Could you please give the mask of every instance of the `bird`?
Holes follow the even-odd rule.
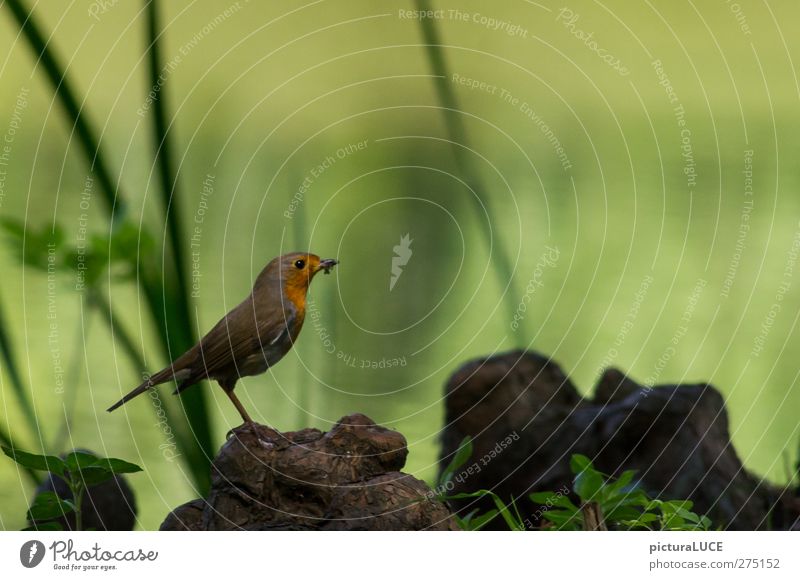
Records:
[[[173,394],[179,394],[189,387],[205,379],[215,380],[230,399],[246,425],[255,424],[233,391],[240,377],[259,375],[274,365],[290,350],[297,338],[304,322],[307,291],[314,276],[322,270],[327,275],[339,261],[335,259],[323,259],[312,253],[294,252],[274,258],[257,276],[251,293],[227,314],[196,344],[166,367],[151,376],[107,410],[111,412],[141,394],[158,385],[174,380],[177,386]]]

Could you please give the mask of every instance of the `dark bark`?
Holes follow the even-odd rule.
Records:
[[[376,425],[366,416],[355,414],[342,419],[327,434],[313,428],[282,434],[264,426],[242,427],[234,431],[212,463],[212,488],[208,498],[192,501],[174,510],[161,525],[162,530],[450,530],[457,527],[443,503],[425,499],[430,490],[423,482],[400,472],[408,454],[405,438],[399,433]]]
[[[727,412],[721,394],[708,384],[643,387],[618,370],[610,369],[601,377],[592,400],[583,398],[555,362],[532,352],[517,351],[467,363],[453,375],[446,386],[446,421],[440,467],[445,468],[465,435],[474,437],[473,472],[457,479],[452,494],[490,488],[507,501],[512,498],[536,527],[544,523],[533,515],[537,508],[526,497],[533,491],[556,491],[573,487],[569,459],[576,452],[590,457],[598,470],[615,476],[627,469],[636,469],[641,486],[653,496],[665,499],[691,499],[696,512],[708,515],[716,528],[743,530],[800,528],[800,501],[790,493],[759,479],[744,468],[730,440]],[[485,501],[463,500],[453,505],[458,509],[491,508]],[[491,525],[503,527],[498,518]]]

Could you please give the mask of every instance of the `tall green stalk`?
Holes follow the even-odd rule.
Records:
[[[176,180],[170,178],[172,171],[168,163],[160,171],[165,209],[167,217],[172,254],[171,266],[162,269],[168,274],[163,277],[158,269],[143,265],[139,279],[140,287],[145,295],[150,315],[158,327],[162,348],[168,358],[181,353],[194,343],[194,325],[189,313],[181,239],[172,187]],[[38,59],[68,120],[72,123],[76,139],[97,178],[99,189],[112,222],[119,222],[124,218],[125,210],[124,199],[118,191],[97,136],[80,105],[71,81],[64,68],[48,45],[37,21],[20,0],[7,0],[5,4],[20,28],[22,35]],[[207,490],[210,482],[211,429],[203,389],[191,389],[182,397],[188,420],[195,437],[183,451],[201,494]],[[154,109],[156,124],[157,162],[162,165],[169,152],[169,147],[164,151],[166,116],[162,104],[156,101]],[[158,80],[158,56],[156,38],[157,21],[154,16],[148,31],[152,77]],[[173,423],[173,431],[179,432]]]
[[[62,402],[63,417],[51,438],[51,442],[49,446],[44,447],[45,451],[49,449],[59,451],[63,450],[63,443],[69,436],[73,422],[78,396],[78,389],[74,388],[66,392]],[[85,358],[76,355],[65,373],[65,385],[77,385],[81,379],[81,372],[85,362]],[[82,344],[86,346],[92,321],[92,312],[91,307],[82,318],[81,325],[77,328],[76,337],[72,344],[78,345]]]
[[[153,121],[154,154],[161,184],[161,200],[167,224],[167,232],[170,242],[171,256],[174,267],[169,272],[174,275],[174,285],[171,300],[164,312],[169,315],[165,329],[171,360],[192,347],[196,341],[196,334],[189,308],[190,296],[186,275],[185,253],[179,217],[180,200],[177,175],[172,163],[172,149],[165,106],[167,85],[159,79],[162,72],[159,40],[160,36],[160,27],[157,2],[153,0],[145,0],[147,11],[147,41],[148,59],[151,87],[160,87],[153,99],[151,117]],[[183,392],[182,399],[192,432],[201,452],[197,459],[203,460],[202,469],[207,475],[201,486],[204,492],[210,485],[209,470],[213,452],[210,421],[205,389],[195,388]]]
[[[515,309],[513,288],[514,269],[509,256],[503,247],[500,239],[495,240],[493,245],[491,223],[497,223],[494,219],[488,197],[488,193],[478,172],[474,168],[474,159],[470,158],[467,150],[470,146],[467,132],[463,123],[457,98],[453,90],[445,57],[441,47],[441,40],[434,20],[429,18],[419,19],[427,57],[432,71],[436,78],[433,79],[448,134],[456,164],[464,179],[475,191],[476,197],[471,195],[487,248],[494,247],[494,252],[491,256],[501,289],[508,285],[508,291],[504,302],[509,314],[508,321],[513,320]],[[421,11],[432,11],[430,0],[415,0],[416,8]],[[485,211],[487,219],[482,219]],[[519,337],[518,342],[524,339]]]
[[[119,221],[125,214],[124,200],[118,192],[95,132],[84,115],[76,97],[72,83],[64,68],[46,42],[39,26],[32,14],[23,5],[22,0],[6,0],[5,4],[18,24],[22,33],[32,50],[36,54],[53,89],[64,109],[67,118],[72,122],[78,143],[83,151],[92,170],[97,177],[104,200],[114,220]]]
[[[146,365],[144,360],[132,337],[122,325],[119,318],[114,312],[110,303],[101,292],[96,292],[91,297],[90,308],[96,309],[103,317],[112,331],[114,343],[119,345],[138,370],[145,369]],[[180,421],[175,417],[174,412],[166,405],[162,405],[166,420],[175,437],[178,447],[185,453],[189,455],[188,465],[196,484],[208,478],[209,471],[205,466],[204,458],[200,455],[201,449],[193,443],[190,437],[185,433]]]
[[[189,294],[185,268],[182,262],[185,254],[181,226],[179,221],[180,211],[180,199],[177,176],[173,163],[171,136],[168,131],[167,113],[164,105],[166,98],[166,83],[158,84],[162,68],[160,64],[161,60],[159,39],[160,29],[157,5],[156,0],[146,0],[147,12],[148,54],[148,65],[152,87],[160,86],[160,90],[154,92],[151,117],[153,122],[154,155],[161,184],[161,199],[167,223],[167,231],[176,268],[175,274],[179,295],[188,302]],[[193,344],[194,334],[191,330],[189,311],[188,306],[179,310],[186,323],[188,337]]]
[[[2,307],[0,307],[0,354],[2,357],[6,372],[8,375],[13,389],[21,407],[31,433],[35,436],[38,432],[35,412],[31,400],[28,395],[28,390],[23,380],[18,368],[13,350],[13,345],[10,337],[7,332],[8,326]]]

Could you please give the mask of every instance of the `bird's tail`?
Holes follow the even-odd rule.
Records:
[[[132,399],[145,392],[155,386],[171,380],[174,375],[172,367],[170,366],[160,371],[148,379],[124,396],[107,410],[107,412],[111,412],[118,408]]]

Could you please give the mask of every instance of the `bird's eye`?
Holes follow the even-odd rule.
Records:
[[[301,259],[295,261],[294,265],[297,269],[302,270],[305,266],[305,261]]]

